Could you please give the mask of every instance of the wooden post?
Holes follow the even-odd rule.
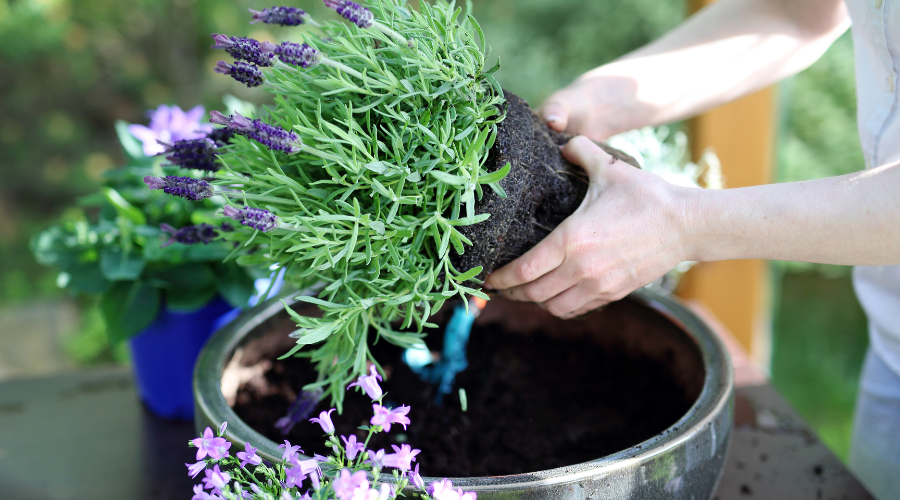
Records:
[[[689,122],[693,158],[699,158],[705,149],[712,148],[721,160],[726,188],[734,188],[771,183],[774,151],[775,113],[775,90],[768,88],[697,117]],[[771,352],[771,309],[770,274],[767,262],[758,260],[735,260],[699,264],[686,274],[678,293],[682,298],[701,301],[728,328],[756,362],[767,369]],[[691,0],[692,10],[696,11],[715,0]]]

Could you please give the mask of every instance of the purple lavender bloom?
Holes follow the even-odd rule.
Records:
[[[151,190],[162,189],[165,193],[184,198],[191,201],[199,201],[210,197],[214,195],[214,191],[211,185],[205,181],[188,177],[174,176],[166,176],[162,178],[151,176],[147,176],[143,178],[145,183]]]
[[[160,247],[166,247],[174,243],[191,244],[195,244],[199,243],[208,244],[218,237],[217,227],[204,223],[197,225],[187,226],[178,230],[166,223],[162,223],[160,227],[163,231],[172,234],[171,238]]]
[[[341,471],[340,476],[333,481],[332,484],[335,494],[339,500],[353,500],[360,489],[363,494],[369,489],[369,485],[367,475],[365,471],[361,470],[351,474],[350,470],[345,468]]]
[[[227,485],[231,477],[227,472],[223,472],[219,470],[219,466],[217,463],[212,470],[208,469],[205,471],[206,477],[202,479],[205,488],[212,490],[217,494],[219,494],[223,488]]]
[[[363,443],[357,441],[356,435],[351,435],[349,439],[344,436],[340,436],[346,446],[344,446],[346,453],[348,460],[353,460],[359,453],[363,451],[365,447]]]
[[[223,438],[214,436],[211,428],[207,427],[202,437],[195,438],[191,442],[198,450],[196,456],[196,460],[201,460],[208,455],[212,459],[217,460],[228,456],[228,450],[232,444]]]
[[[310,419],[310,422],[318,423],[322,428],[325,433],[330,434],[334,434],[335,428],[330,416],[331,411],[332,412],[336,410],[334,408],[327,411],[320,412],[319,417]]]
[[[166,159],[170,161],[174,165],[190,169],[197,169],[209,171],[217,171],[219,166],[216,160],[216,152],[217,146],[215,142],[208,138],[202,138],[200,139],[188,139],[176,141],[174,144],[160,143],[166,149],[160,154],[167,154]]]
[[[216,124],[227,126],[232,131],[257,141],[271,149],[281,151],[290,154],[300,151],[301,140],[295,132],[285,130],[279,127],[267,124],[258,119],[251,120],[237,113],[232,116],[226,116],[217,111],[211,111],[210,121]]]
[[[384,432],[390,432],[391,424],[402,424],[405,430],[410,421],[406,415],[410,412],[410,406],[400,406],[399,408],[389,409],[375,403],[373,406],[374,415],[369,422],[373,425],[382,426]]]
[[[374,16],[370,10],[360,5],[349,0],[324,0],[325,5],[329,8],[334,9],[338,14],[361,28],[369,28],[373,26],[374,22]]]
[[[348,385],[348,390],[352,387],[361,387],[367,395],[373,400],[378,400],[384,394],[378,382],[383,378],[377,373],[378,372],[374,364],[370,366],[370,375],[363,375],[359,377],[357,381]]]
[[[268,232],[278,227],[279,223],[278,218],[273,214],[267,210],[254,208],[246,206],[241,209],[230,206],[225,206],[223,210],[223,215],[239,222],[243,225],[256,229],[263,232]]]
[[[206,462],[203,460],[200,461],[193,464],[189,464],[185,463],[185,465],[188,469],[188,473],[192,478],[196,478],[199,473],[204,470],[206,466]]]
[[[219,49],[223,49],[231,56],[240,61],[245,61],[254,65],[267,67],[272,65],[272,54],[267,53],[262,51],[260,42],[253,39],[241,37],[231,37],[221,34],[213,34],[212,37],[216,43],[210,48]]]
[[[259,86],[263,84],[266,79],[259,68],[253,64],[237,61],[234,64],[223,61],[219,61],[214,71],[217,73],[228,75],[237,81],[251,88]]]
[[[425,484],[423,479],[419,472],[419,464],[417,464],[414,470],[409,473],[409,477],[410,481],[414,487],[420,490],[425,490]]]
[[[282,459],[283,462],[290,462],[293,458],[295,454],[304,452],[299,445],[292,446],[288,440],[284,440],[284,444],[278,446],[279,449],[284,448]]]
[[[143,151],[146,156],[152,156],[164,152],[165,148],[158,142],[171,143],[181,140],[202,138],[208,133],[212,131],[212,127],[207,124],[200,124],[200,120],[204,114],[205,110],[202,106],[197,106],[186,112],[177,106],[160,105],[157,109],[148,112],[150,119],[149,126],[134,124],[128,126],[128,131],[143,143]]]
[[[308,21],[310,16],[304,11],[294,7],[281,6],[268,8],[258,11],[251,9],[248,10],[253,14],[253,20],[250,24],[261,22],[268,24],[275,24],[285,26],[296,26],[301,25]]]
[[[219,128],[214,128],[211,132],[207,134],[207,138],[211,140],[215,143],[217,147],[222,147],[228,145],[232,140],[234,136],[234,132],[226,128],[221,127]]]
[[[306,476],[300,467],[294,467],[285,469],[285,488],[297,487],[299,488],[302,484],[303,480],[305,480]]]
[[[305,43],[301,44],[290,42],[283,42],[277,45],[266,42],[263,45],[263,50],[270,51],[280,60],[285,63],[300,66],[305,69],[320,64],[322,57],[321,51]]]
[[[288,409],[287,415],[277,420],[274,426],[279,429],[283,435],[286,435],[295,425],[301,421],[306,420],[315,408],[319,401],[322,393],[321,389],[317,389],[312,391],[302,391]]]
[[[411,448],[409,444],[404,444],[399,447],[395,445],[391,445],[395,452],[396,453],[384,455],[382,462],[384,466],[397,468],[403,471],[409,471],[411,468],[411,462],[415,460],[415,456],[419,454],[420,450]]]
[[[376,452],[372,450],[368,450],[368,459],[364,462],[379,470],[382,468],[383,464],[382,462],[385,454],[385,450],[381,449]]]
[[[235,455],[240,461],[240,467],[245,468],[247,463],[254,465],[259,465],[262,463],[262,459],[256,453],[259,448],[252,447],[248,441],[245,445],[245,452],[239,452]]]

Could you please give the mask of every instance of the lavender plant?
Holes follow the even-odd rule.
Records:
[[[316,343],[308,355],[318,368],[319,378],[305,390],[323,390],[340,409],[344,387],[373,362],[368,343],[382,339],[404,347],[420,346],[423,329],[435,326],[427,320],[448,298],[476,296],[486,299],[474,278],[482,269],[454,269],[449,252],[463,253],[470,242],[456,228],[485,221],[490,214],[474,215],[474,203],[486,187],[502,193],[498,184],[510,167],[488,173],[485,164],[503,114],[503,92],[485,65],[485,37],[474,18],[450,1],[421,2],[421,11],[412,10],[404,0],[379,0],[357,3],[346,0],[325,0],[325,4],[348,22],[318,22],[296,7],[278,7],[252,12],[252,21],[312,28],[299,34],[304,42],[271,43],[217,34],[213,48],[223,50],[237,61],[220,63],[216,71],[274,94],[274,102],[254,116],[213,111],[209,120],[235,134],[232,143],[217,154],[222,166],[209,186],[175,177],[147,178],[147,186],[189,199],[218,195],[228,201],[221,214],[236,221],[235,230],[222,237],[238,244],[231,256],[244,266],[284,268],[286,278],[302,289],[316,288],[318,297],[297,297],[322,308],[322,318],[305,317],[288,309],[298,325],[296,346],[287,356]],[[201,145],[175,143],[171,151],[193,151]]]
[[[419,463],[412,467],[420,451],[407,444],[392,445],[393,454],[383,449],[376,451],[366,449],[371,437],[378,432],[390,432],[393,425],[402,425],[404,429],[411,423],[408,417],[409,407],[388,408],[382,405],[383,392],[378,383],[380,377],[373,369],[370,375],[361,376],[352,386],[358,386],[373,401],[373,414],[368,425],[359,428],[367,434],[362,442],[354,435],[336,437],[331,415],[336,409],[325,411],[309,421],[320,426],[325,434],[326,444],[334,452],[329,456],[304,457],[302,449],[286,440],[278,448],[283,450],[281,460],[270,465],[265,463],[250,442],[245,443],[244,449],[232,456],[229,451],[232,444],[223,437],[228,425],[224,421],[215,435],[208,426],[203,435],[190,441],[188,445],[197,449],[195,464],[185,464],[191,477],[195,478],[203,473],[202,483],[195,486],[193,500],[396,500],[408,486],[425,498],[436,500],[476,500],[476,494],[457,488],[446,478],[426,486],[419,472]],[[386,467],[393,469],[389,476],[381,470]]]

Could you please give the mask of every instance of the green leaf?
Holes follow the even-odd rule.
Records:
[[[215,281],[216,291],[233,307],[246,307],[255,291],[253,278],[249,276],[246,270],[232,262],[227,263],[217,263],[213,265],[215,276]]]
[[[478,266],[471,269],[464,273],[454,277],[453,279],[458,282],[464,282],[469,280],[473,278],[482,272],[483,268],[482,266]]]
[[[458,186],[463,186],[470,182],[468,178],[463,177],[446,173],[446,172],[435,170],[433,170],[428,173],[434,177],[438,180],[447,184]]]
[[[504,179],[508,175],[511,170],[511,165],[508,161],[500,170],[479,176],[478,181],[479,184],[489,184],[498,182]]]
[[[144,268],[145,263],[142,257],[134,252],[125,252],[120,248],[110,247],[112,248],[104,248],[100,253],[100,268],[105,278],[111,281],[132,281],[139,278]]]
[[[151,324],[157,316],[160,308],[160,290],[150,286],[141,281],[120,281],[114,283],[108,292],[104,293],[101,302],[101,308],[110,342],[114,344],[127,339],[139,333]]]
[[[137,225],[146,225],[146,218],[143,212],[139,209],[135,207],[126,200],[114,189],[110,187],[105,187],[101,189],[107,199],[113,206],[118,214],[124,218],[129,220]]]
[[[170,309],[180,312],[189,312],[198,310],[214,299],[217,294],[217,290],[215,286],[209,286],[201,289],[189,288],[176,288],[165,290],[164,293],[166,306]]]
[[[118,137],[123,148],[128,155],[135,159],[140,159],[147,158],[143,151],[143,147],[142,142],[132,135],[128,130],[129,123],[120,120],[116,122],[115,127]]]

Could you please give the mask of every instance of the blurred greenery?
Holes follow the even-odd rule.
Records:
[[[0,0],[0,186],[0,303],[59,295],[54,272],[38,265],[27,250],[27,241],[71,205],[77,196],[94,190],[102,173],[125,159],[116,141],[114,123],[118,120],[145,123],[144,111],[165,102],[187,108],[200,103],[213,110],[226,92],[257,103],[267,98],[266,93],[246,89],[211,71],[222,55],[208,49],[213,31],[276,41],[285,36],[283,29],[247,24],[247,8],[269,7],[273,1],[252,0]],[[536,106],[552,91],[566,84],[582,72],[613,59],[661,35],[684,18],[687,4],[682,0],[475,0],[476,13],[492,48],[492,56],[503,59],[498,81]],[[773,380],[837,452],[844,454],[862,350],[866,342],[863,321],[851,292],[846,268],[777,263],[776,304]],[[846,34],[810,69],[781,86],[782,121],[778,155],[778,181],[824,177],[863,168],[855,126],[855,98],[851,39]],[[117,359],[114,350],[103,344],[97,304],[85,300],[79,336],[66,347],[72,359],[84,363]],[[319,0],[289,0],[287,4],[303,7],[318,17],[326,15]]]

